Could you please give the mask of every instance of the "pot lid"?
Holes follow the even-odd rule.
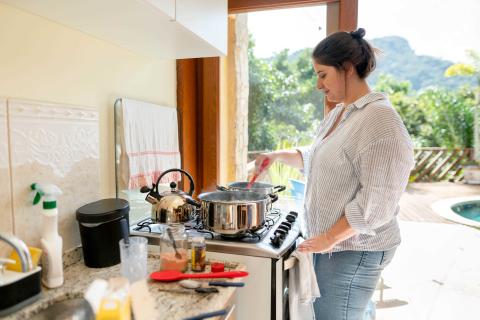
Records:
[[[198,198],[204,201],[208,201],[224,203],[252,203],[262,201],[264,201],[270,197],[264,194],[246,191],[215,191],[213,192],[203,193],[198,196]]]
[[[271,184],[262,182],[254,182],[250,188],[253,189],[268,189],[273,188],[276,186]],[[230,182],[232,183],[228,183],[229,188],[230,187],[239,188],[246,188],[249,183],[250,182]]]

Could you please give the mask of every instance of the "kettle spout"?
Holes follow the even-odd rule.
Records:
[[[145,199],[145,200],[153,205],[157,204],[158,202],[160,197],[156,198],[154,194],[156,194],[153,191],[148,194],[147,195]]]
[[[145,200],[153,205],[157,204],[161,197],[155,190],[155,184],[151,189],[146,186],[143,186],[140,190],[140,192],[144,193],[148,193],[145,199]]]

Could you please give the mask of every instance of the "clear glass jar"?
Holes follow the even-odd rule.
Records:
[[[205,240],[203,236],[195,236],[197,237],[193,237],[192,241],[191,252],[191,265],[192,271],[195,271],[200,272],[205,270],[206,262],[206,247]]]
[[[180,224],[173,224],[165,227],[160,242],[160,270],[175,270],[183,272],[187,271],[188,265],[188,241],[184,226]]]

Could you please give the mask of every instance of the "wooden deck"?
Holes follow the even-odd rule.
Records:
[[[448,182],[435,182],[431,183],[410,183],[400,201],[400,208],[399,219],[406,221],[426,222],[447,223],[454,223],[439,216],[431,209],[431,204],[439,200],[452,197],[457,197],[479,195],[480,197],[480,186],[476,185],[467,185],[460,182],[456,183]]]

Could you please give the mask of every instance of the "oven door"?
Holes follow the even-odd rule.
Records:
[[[289,259],[291,254],[303,240],[300,236],[285,253],[280,260],[272,261],[272,285],[272,300],[271,319],[282,320],[290,319],[289,312],[289,270],[296,262],[296,258]]]
[[[278,262],[275,269],[276,273],[281,276],[277,277],[277,282],[278,290],[276,290],[276,298],[277,304],[275,312],[275,317],[272,316],[272,319],[283,320],[290,319],[290,311],[288,299],[288,288],[290,276],[290,270],[297,262],[297,258],[290,256],[293,252],[304,240],[300,235],[294,243],[290,248]],[[273,315],[273,309],[272,312]]]

